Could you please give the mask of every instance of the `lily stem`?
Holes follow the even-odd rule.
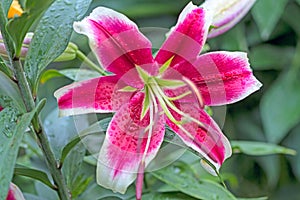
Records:
[[[103,69],[90,60],[84,53],[79,50],[77,50],[76,53],[77,58],[79,59],[86,64],[92,69],[100,73],[100,74],[105,76],[109,74]]]
[[[55,157],[48,140],[47,136],[44,131],[37,114],[32,121],[33,130],[37,138],[39,144],[45,156],[48,167],[52,176],[59,196],[61,200],[71,200],[71,196],[69,192],[64,178],[60,168],[59,168]],[[35,107],[35,103],[29,84],[24,72],[20,59],[14,58],[12,62],[17,80],[18,86],[20,89],[23,100],[26,107],[27,112],[32,111]]]

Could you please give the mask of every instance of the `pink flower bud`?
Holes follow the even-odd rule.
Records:
[[[10,184],[10,185],[8,193],[6,200],[25,200],[25,199],[21,191],[15,184],[11,183]]]
[[[251,8],[255,2],[257,0],[206,0],[201,6],[212,12],[213,12],[213,20],[212,24],[213,28],[209,31],[208,38],[212,38],[224,33],[238,23],[248,12]]]

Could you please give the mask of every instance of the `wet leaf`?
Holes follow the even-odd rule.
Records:
[[[47,7],[49,7],[53,0],[45,0],[41,1],[31,0],[27,0],[26,3],[25,7],[25,11],[20,17],[16,17],[9,21],[7,28],[8,32],[13,40],[15,44],[15,48],[16,56],[18,57],[20,56],[22,44],[26,34],[34,22],[36,22],[45,11]]]
[[[217,183],[212,181],[204,180],[203,179],[199,180],[197,179],[188,165],[181,162],[177,162],[173,164],[158,171],[151,173],[158,179],[173,187],[190,196],[195,198],[202,199],[206,199],[215,200],[219,199],[226,200],[235,200],[236,198],[227,190]]]
[[[21,96],[17,85],[2,72],[0,72],[0,94],[4,96],[7,96],[12,99],[14,107],[15,106],[21,112],[25,112],[26,109]]]
[[[20,118],[14,130],[12,137],[8,138],[4,134],[0,134],[0,199],[5,199],[8,191],[8,187],[11,181],[13,175],[14,167],[16,160],[18,152],[19,147],[23,137],[23,135],[25,131],[28,127],[37,110],[39,110],[41,105],[38,105],[35,110],[32,111],[28,113],[23,114]]]
[[[35,34],[31,42],[25,62],[25,70],[31,82],[34,91],[36,91],[37,84],[41,73],[45,68],[49,64],[60,55],[64,52],[68,45],[73,28],[72,26],[74,21],[80,19],[84,15],[88,8],[92,0],[78,0],[74,1],[64,0],[58,0],[53,3],[45,13],[37,27],[35,31]]]

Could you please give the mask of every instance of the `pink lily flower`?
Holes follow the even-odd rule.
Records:
[[[199,55],[206,40],[209,28],[212,21],[212,15],[204,9],[189,3],[184,9],[180,15],[176,25],[153,59],[151,42],[139,31],[137,25],[122,14],[107,8],[101,7],[96,8],[90,15],[81,21],[74,24],[74,30],[89,37],[91,48],[104,68],[113,74],[111,75],[74,83],[64,87],[54,93],[62,116],[90,113],[104,113],[115,112],[107,130],[106,136],[99,154],[97,169],[97,181],[101,186],[111,189],[116,192],[124,193],[129,185],[137,178],[137,199],[141,198],[142,181],[144,169],[156,155],[163,141],[166,123],[183,140],[185,144],[199,153],[218,170],[226,158],[230,157],[232,152],[229,142],[213,119],[202,109],[205,105],[209,106],[222,105],[237,102],[260,88],[261,84],[253,75],[245,53],[220,51]]]
[[[201,6],[201,7],[206,8],[212,11],[213,13],[213,19],[212,26],[215,28],[212,28],[208,35],[208,38],[212,38],[222,34],[230,29],[240,21],[248,12],[252,7],[256,1],[257,0],[206,0]]]
[[[11,183],[10,184],[9,190],[7,195],[6,200],[25,200],[25,199],[21,191],[15,184]]]

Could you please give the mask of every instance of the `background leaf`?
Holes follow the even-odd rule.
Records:
[[[169,185],[192,197],[199,199],[213,199],[232,200],[236,199],[230,192],[218,184],[214,182],[206,180],[200,179],[202,180],[197,180],[191,169],[188,165],[181,162],[177,162],[179,163],[175,163],[171,166],[166,167],[158,171],[152,173],[155,177]]]
[[[280,146],[274,144],[270,144],[261,142],[247,141],[231,141],[231,144],[234,152],[237,153],[243,153],[249,155],[257,156],[275,154],[283,154],[296,155],[296,151],[291,149],[290,149]]]
[[[263,96],[261,102],[260,109],[261,107],[261,116],[265,131],[266,136],[268,141],[274,143],[278,143],[287,135],[288,131],[292,128],[299,122],[300,118],[300,109],[299,105],[300,99],[300,92],[299,75],[293,71],[289,71],[282,75]]]
[[[284,69],[291,64],[291,61],[293,58],[295,51],[294,47],[288,46],[287,47],[271,45],[267,44],[262,44],[264,45],[259,45],[252,48],[251,49],[249,55],[249,59],[254,70],[279,70]]]
[[[276,0],[275,4],[273,0],[260,0],[255,4],[252,10],[252,14],[254,19],[255,20],[260,31],[261,37],[265,40],[269,38],[282,14],[288,1],[289,0]]]
[[[31,42],[25,62],[24,68],[31,82],[34,91],[36,91],[37,83],[41,73],[49,63],[50,63],[61,54],[63,53],[67,46],[73,29],[72,25],[75,20],[79,20],[86,12],[92,0],[79,0],[73,1],[61,0],[57,0],[51,5],[42,18],[35,31],[35,34]]]

